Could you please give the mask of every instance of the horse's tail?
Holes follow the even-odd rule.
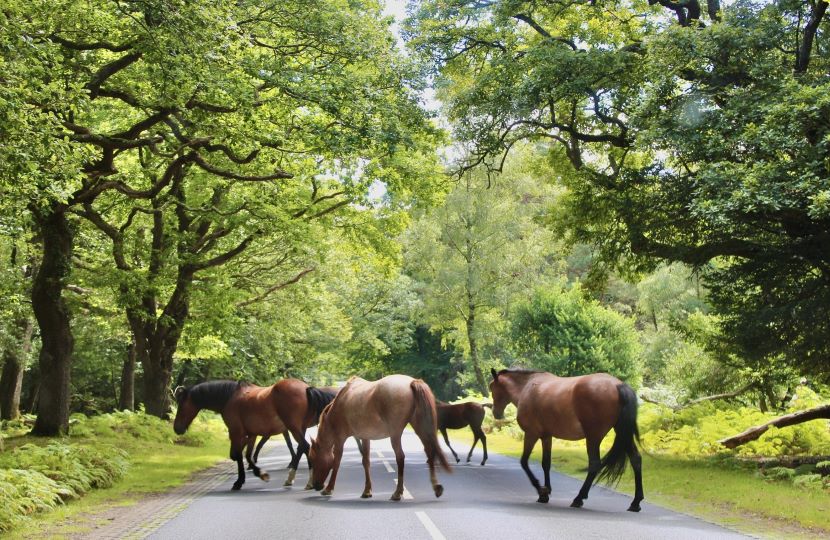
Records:
[[[437,427],[435,399],[428,385],[423,380],[417,379],[411,382],[411,387],[415,400],[415,409],[411,423],[422,442],[428,458],[437,461],[446,471],[451,472],[449,464],[439,445],[436,433]]]
[[[638,405],[636,393],[626,384],[622,383],[617,386],[621,405],[619,417],[614,427],[615,437],[611,448],[601,460],[601,466],[597,481],[605,481],[613,486],[617,484],[625,470],[627,458],[636,449],[636,445],[641,441],[637,424],[637,411]]]
[[[319,422],[320,416],[323,410],[334,398],[337,394],[326,389],[316,388],[310,386],[306,388],[306,394],[308,405],[309,417],[311,421],[310,425],[315,425]]]

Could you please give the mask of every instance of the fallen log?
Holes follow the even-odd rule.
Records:
[[[737,435],[719,440],[718,442],[728,448],[733,448],[759,438],[762,435],[772,426],[781,428],[817,419],[830,419],[830,404],[826,404],[814,408],[789,414],[782,416],[760,425],[752,427]]]

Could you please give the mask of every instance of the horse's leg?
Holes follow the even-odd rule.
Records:
[[[284,439],[288,449],[291,456],[291,461],[293,461],[295,457],[295,453],[291,440],[290,436],[288,431],[287,430],[283,432]]]
[[[571,507],[579,508],[583,506],[583,500],[588,498],[589,491],[595,479],[601,468],[600,449],[601,438],[588,437],[586,440],[586,445],[589,461],[588,472],[585,480],[577,496],[571,504]]]
[[[549,496],[552,490],[550,480],[551,454],[552,438],[548,436],[541,439],[543,452],[542,461],[542,465],[544,476],[546,494],[543,498],[540,494],[539,502],[547,503],[549,499]]]
[[[240,434],[236,433],[234,434],[229,434],[230,438],[230,459],[231,459],[237,462],[238,472],[238,476],[232,487],[232,490],[239,490],[245,481],[245,468],[243,462],[243,449],[247,441],[247,437],[244,433]]]
[[[251,455],[257,436],[248,436],[245,448],[245,454],[248,464],[248,469],[250,469],[255,476],[266,482],[270,480],[270,476],[267,472],[263,472],[256,464],[256,456],[252,459]],[[266,437],[263,441],[267,439]]]
[[[391,496],[391,500],[395,501],[399,501],[402,497],[404,486],[404,463],[405,455],[402,448],[401,439],[401,432],[396,435],[391,437],[391,443],[396,457],[398,481],[396,489]],[[430,459],[430,468],[434,466],[432,457]]]
[[[644,498],[642,479],[642,459],[636,447],[632,447],[628,452],[628,456],[634,472],[635,480],[635,497],[627,511],[638,512],[641,510],[640,503]]]
[[[260,441],[257,445],[253,456],[253,460],[254,462],[258,462],[258,457],[262,448],[270,438],[270,436],[263,436],[260,440]]]
[[[336,478],[338,473],[343,451],[343,444],[335,444],[334,453],[334,458],[332,470],[328,485],[325,488],[321,493],[323,495],[331,495],[335,486]]]
[[[487,447],[487,443],[486,436],[480,426],[478,428],[479,433],[478,435],[482,442],[483,448],[483,458],[480,466],[484,466],[488,458]]]
[[[440,429],[440,430],[447,446],[450,450],[455,458],[457,463],[461,461],[460,460],[457,455],[455,451],[452,448],[449,441],[447,433],[446,428],[445,428]]]
[[[245,457],[248,464],[248,469],[253,469],[253,462],[255,461],[255,457],[252,457],[254,445],[255,439],[256,441],[256,436],[252,436],[254,437],[249,437],[245,449]]]
[[[530,469],[528,462],[529,462],[529,457],[535,445],[539,438],[538,436],[532,436],[526,432],[525,435],[523,452],[520,463],[531,483],[539,495],[537,502],[547,502],[549,494],[545,490],[539,483],[537,479]]]
[[[285,486],[289,486],[293,485],[299,462],[303,455],[308,453],[309,446],[304,437],[304,430],[297,428],[291,428],[291,433],[297,442],[297,450],[289,465],[289,474],[287,479],[284,484]]]
[[[361,498],[372,498],[372,485],[370,475],[370,439],[364,439],[360,448],[365,476],[365,484],[363,493],[361,494]]]

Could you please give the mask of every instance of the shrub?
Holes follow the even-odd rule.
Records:
[[[773,480],[792,480],[795,476],[795,470],[785,467],[773,467],[763,471],[763,475],[766,479]]]
[[[823,487],[822,478],[821,474],[805,474],[800,476],[796,476],[793,480],[793,485],[803,488],[808,489],[820,489]]]

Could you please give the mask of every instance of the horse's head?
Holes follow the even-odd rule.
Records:
[[[504,384],[504,380],[499,380],[499,374],[495,369],[491,368],[491,373],[494,379],[489,383],[489,388],[493,401],[493,414],[496,419],[504,419],[504,411],[510,400],[509,396]]]
[[[200,410],[201,409],[194,404],[190,394],[189,388],[178,386],[174,392],[174,397],[177,403],[177,412],[174,421],[174,430],[176,434],[180,435],[184,434]]]
[[[326,479],[333,468],[334,458],[333,445],[325,447],[321,444],[319,439],[311,438],[311,445],[308,456],[309,461],[312,468],[311,472],[312,476],[311,479],[313,488],[318,491],[322,489]]]

